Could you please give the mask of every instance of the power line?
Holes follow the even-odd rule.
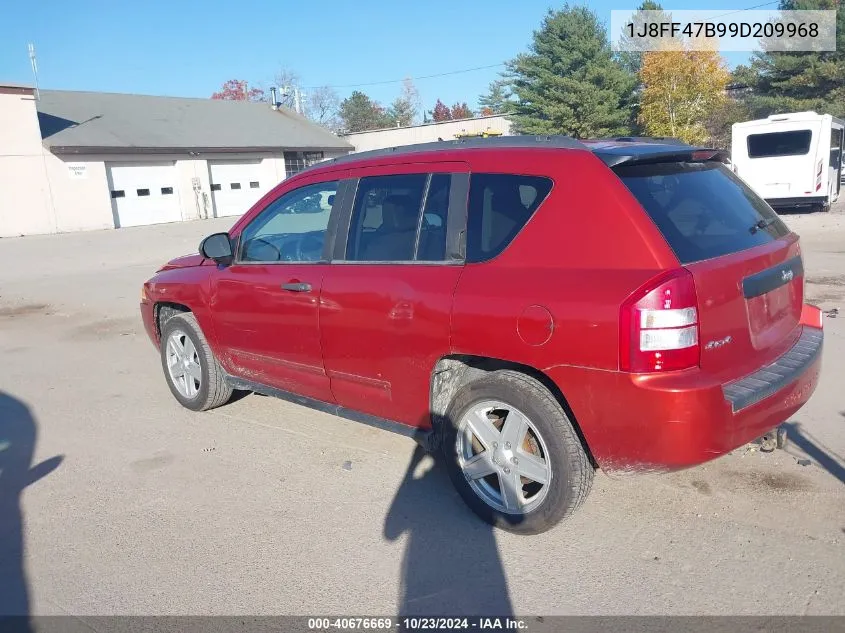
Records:
[[[379,81],[353,84],[321,86],[308,86],[304,89],[315,89],[325,87],[335,89],[358,88],[401,83],[407,79],[414,81],[436,78],[495,68],[505,66],[505,61],[500,63],[428,75],[415,77]],[[756,9],[762,7],[779,4],[780,0],[770,0],[770,1],[742,9],[720,14],[709,19],[714,19],[730,15],[744,11]]]
[[[775,4],[779,4],[780,0],[774,0],[743,9],[729,12],[717,15],[708,19],[712,20],[729,15],[732,15],[744,11],[752,10],[758,8]]]
[[[336,89],[365,87],[400,83],[408,79],[416,81],[471,72],[505,66],[505,61],[500,63],[446,72],[422,76],[390,80],[354,84],[338,85],[332,85],[327,87]],[[310,86],[309,89],[319,88],[324,86]]]

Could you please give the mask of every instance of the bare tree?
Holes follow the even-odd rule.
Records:
[[[392,103],[390,109],[390,114],[397,124],[401,126],[409,126],[414,124],[420,108],[420,97],[417,89],[410,78],[406,78],[403,82],[402,92]]]
[[[323,126],[333,130],[339,129],[341,125],[339,117],[340,98],[335,90],[328,86],[324,86],[311,89],[306,96],[305,111],[307,117],[313,121]]]
[[[278,87],[279,103],[283,106],[294,110],[296,98],[294,88],[299,86],[300,82],[300,76],[298,72],[286,66],[282,66],[274,76],[275,85]]]

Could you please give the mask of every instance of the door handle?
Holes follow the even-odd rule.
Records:
[[[309,292],[312,288],[310,284],[302,282],[291,282],[289,283],[282,284],[281,288],[288,291],[295,292]]]

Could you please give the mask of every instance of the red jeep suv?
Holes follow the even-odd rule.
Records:
[[[485,520],[513,531],[533,534],[547,529],[579,507],[590,489],[595,468],[627,472],[676,469],[713,459],[775,428],[808,401],[818,381],[823,337],[818,310],[803,304],[804,275],[799,240],[767,205],[723,164],[724,154],[668,140],[632,139],[580,141],[562,137],[513,137],[434,143],[351,155],[324,162],[284,181],[241,217],[229,232],[207,236],[197,254],[174,259],[143,285],[141,311],[147,332],[160,351],[165,378],[176,400],[197,412],[225,404],[235,389],[264,393],[415,437],[430,449],[442,450],[453,482],[468,505]]]

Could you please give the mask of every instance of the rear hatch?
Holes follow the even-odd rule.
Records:
[[[707,152],[683,155],[660,161],[615,166],[614,170],[655,223],[682,264],[693,276],[697,294],[701,369],[726,379],[746,374],[782,354],[795,342],[800,334],[799,322],[803,303],[803,268],[798,239],[764,201],[718,160],[693,161],[693,157]]]

